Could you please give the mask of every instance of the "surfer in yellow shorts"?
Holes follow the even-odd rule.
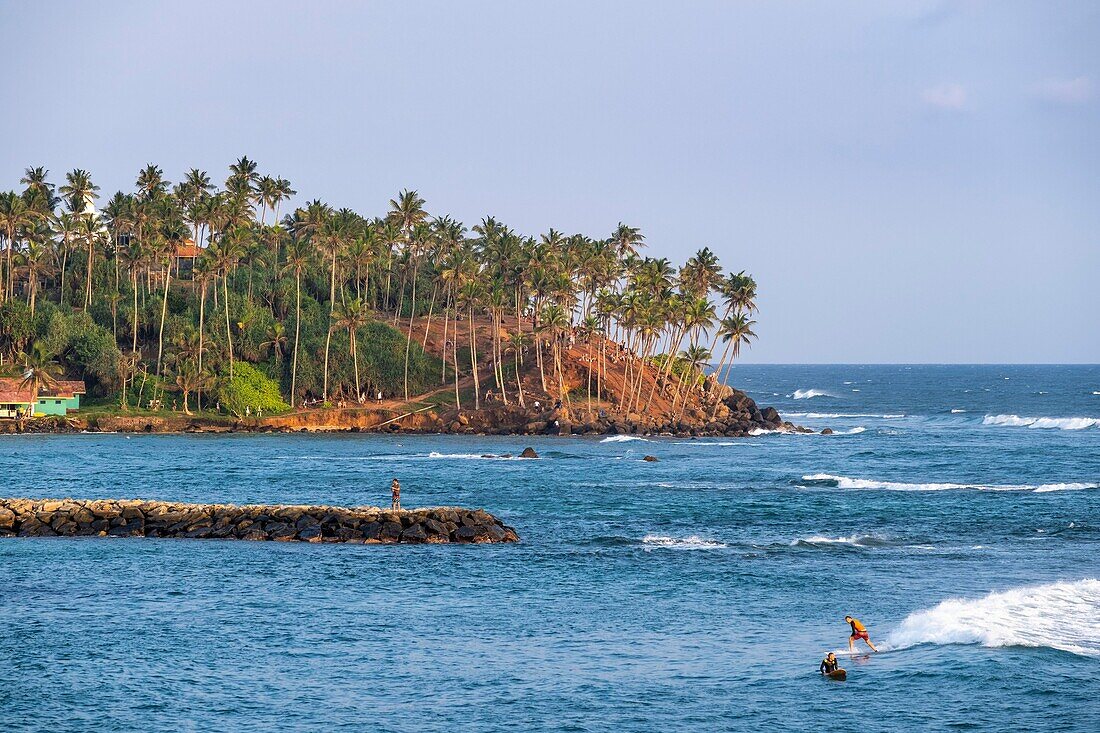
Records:
[[[873,651],[877,652],[878,650],[870,640],[866,627],[858,620],[849,615],[843,619],[850,625],[852,633],[849,638],[849,646],[850,652],[854,652],[854,642],[858,639],[862,639]]]

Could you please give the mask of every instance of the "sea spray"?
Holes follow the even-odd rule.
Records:
[[[818,397],[830,397],[835,398],[835,395],[823,390],[813,389],[801,390],[803,389],[798,389],[792,395],[794,399],[808,399]]]
[[[954,598],[946,600],[931,608],[911,613],[884,641],[883,648],[892,650],[908,648],[920,644],[980,644],[987,647],[1025,646],[1030,647],[1048,647],[1091,657],[1100,657],[1100,580],[1090,578],[1077,581],[1018,587],[973,599]]]

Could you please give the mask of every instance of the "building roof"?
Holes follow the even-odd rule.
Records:
[[[48,387],[44,386],[40,391],[40,396],[57,397],[71,397],[77,394],[85,394],[86,390],[85,383],[81,380],[58,380],[53,387]]]
[[[203,250],[195,244],[193,240],[187,238],[177,245],[176,250],[176,257],[181,258],[198,258]]]
[[[23,381],[21,377],[0,377],[0,404],[30,404],[36,401],[33,391],[33,385],[22,385]]]

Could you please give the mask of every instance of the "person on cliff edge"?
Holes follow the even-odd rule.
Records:
[[[396,476],[391,483],[391,506],[392,510],[397,511],[401,510],[400,501],[400,484]]]

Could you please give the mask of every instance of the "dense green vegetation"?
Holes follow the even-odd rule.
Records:
[[[25,370],[31,356],[86,380],[93,395],[115,395],[123,408],[173,403],[177,406],[272,412],[312,402],[353,402],[378,391],[405,399],[450,384],[452,403],[479,408],[486,387],[506,402],[525,399],[516,379],[525,353],[536,362],[543,392],[567,398],[562,352],[567,339],[606,337],[637,357],[621,407],[629,409],[643,400],[642,375],[647,369],[678,380],[677,395],[712,357],[706,346],[716,325],[723,367],[753,336],[756,283],[742,272],[724,275],[714,254],[704,247],[677,270],[668,260],[639,256],[645,238],[637,229],[621,224],[606,239],[564,234],[553,229],[537,238],[520,235],[489,216],[470,229],[448,216],[430,216],[416,191],[401,191],[383,216],[369,217],[314,200],[279,216],[295,193],[286,179],[260,174],[254,161],[240,158],[219,190],[205,172],[193,169],[173,186],[155,164],[140,170],[132,193],[117,192],[103,203],[88,171],[73,170],[55,187],[44,168],[27,168],[19,190],[0,194],[0,360]],[[442,362],[423,350],[431,324],[442,328],[445,357]],[[599,375],[606,365],[608,341],[599,338]],[[678,359],[653,359],[666,350]]]

